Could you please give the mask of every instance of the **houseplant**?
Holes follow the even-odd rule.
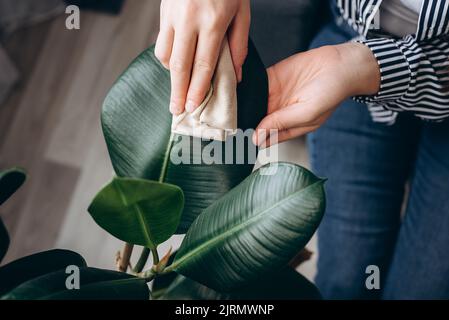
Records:
[[[318,298],[319,294],[314,286],[294,270],[288,267],[288,263],[309,240],[321,220],[325,204],[323,181],[302,167],[288,163],[278,163],[265,166],[253,173],[248,152],[253,145],[250,139],[243,139],[244,163],[237,164],[236,142],[240,137],[233,137],[224,142],[213,142],[173,135],[170,131],[171,117],[167,107],[170,89],[169,73],[158,62],[151,47],[142,53],[117,80],[106,98],[102,113],[102,127],[116,176],[96,195],[88,209],[94,220],[104,229],[127,243],[118,261],[120,273],[87,268],[81,276],[89,281],[78,290],[63,290],[61,272],[52,278],[55,285],[45,288],[45,294],[39,294],[39,286],[44,282],[31,278],[11,290],[3,298],[103,298],[109,288],[117,284],[121,293],[109,298],[147,298],[143,283],[153,282],[152,298],[171,299],[209,299]],[[250,41],[248,57],[243,69],[243,80],[238,87],[238,127],[243,130],[255,128],[266,113],[268,89],[266,73],[254,47]],[[177,253],[166,252],[160,257],[158,247],[176,233],[186,235]],[[175,164],[170,160],[175,152],[185,152],[185,142],[200,148],[188,148],[187,163]],[[224,159],[232,152],[233,164],[222,161],[210,163],[203,160],[205,151]],[[129,259],[135,245],[144,247],[136,265],[129,268]],[[85,263],[80,256],[76,265],[86,269]],[[145,270],[150,255],[152,264]]]
[[[38,253],[13,261],[0,267],[0,299],[99,299],[149,299],[149,291],[145,280],[119,272],[88,267],[84,259],[77,253],[67,250],[60,250],[56,249]],[[24,183],[26,176],[24,170],[17,168],[0,171],[0,205],[15,193],[18,188]],[[66,270],[67,266],[75,266],[79,268],[81,285],[80,290],[67,290],[66,283],[67,274]],[[6,229],[0,218],[0,263],[6,254],[9,244],[9,237]]]

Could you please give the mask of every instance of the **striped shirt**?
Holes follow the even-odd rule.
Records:
[[[424,120],[440,121],[449,117],[449,0],[423,0],[416,33],[408,35],[402,38],[396,38],[389,36],[373,36],[376,26],[375,17],[383,0],[336,0],[342,16],[363,38],[359,41],[370,48],[377,60],[380,67],[381,79],[380,90],[376,95],[354,97],[357,101],[367,104],[375,122],[394,123],[399,112],[409,112]]]

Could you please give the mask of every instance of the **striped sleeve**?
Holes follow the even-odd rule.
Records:
[[[449,38],[447,34],[439,37],[418,41],[415,36],[411,35],[399,40],[384,38],[371,39],[359,41],[367,46],[372,51],[378,62],[381,75],[381,83],[379,92],[372,96],[361,96],[355,97],[356,100],[367,104],[370,108],[376,121],[383,122],[388,122],[396,117],[396,113],[405,111],[410,112],[423,119],[430,120],[440,120],[449,117]]]

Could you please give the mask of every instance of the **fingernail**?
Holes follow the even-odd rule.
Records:
[[[171,103],[169,109],[172,114],[177,115],[181,113],[181,110],[175,103]]]
[[[239,68],[237,74],[238,83],[239,82],[243,81],[242,80],[242,68]]]
[[[252,139],[252,143],[255,145],[257,145],[256,137],[255,134],[253,134]]]
[[[267,135],[266,133],[266,129],[257,129],[254,133],[252,138],[253,142],[256,146],[261,147],[265,144],[266,144]]]
[[[187,103],[185,109],[186,107],[187,112],[192,112],[196,109],[196,105],[193,101],[189,100]]]
[[[253,134],[252,139],[253,144],[257,146],[257,134],[256,130]]]

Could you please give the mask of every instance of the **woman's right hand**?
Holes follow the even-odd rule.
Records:
[[[156,42],[155,55],[166,68],[170,70],[171,78],[171,86],[170,111],[174,114],[179,114],[185,111],[192,112],[202,103],[208,91],[215,69],[223,40],[227,32],[233,62],[238,82],[242,77],[242,66],[247,54],[248,39],[250,20],[250,5],[249,0],[162,0],[161,4],[160,25],[160,31]]]

